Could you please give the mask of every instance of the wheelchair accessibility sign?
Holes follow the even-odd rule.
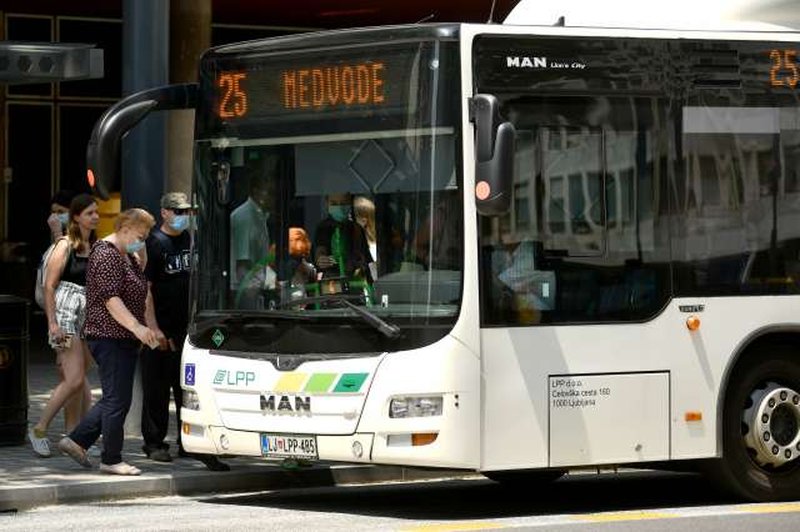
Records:
[[[184,367],[184,385],[195,385],[195,363],[187,363]]]

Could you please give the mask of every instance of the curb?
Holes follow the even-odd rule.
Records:
[[[474,471],[365,465],[322,465],[300,470],[285,470],[275,466],[251,467],[224,472],[183,472],[168,474],[148,474],[137,477],[101,477],[96,480],[91,480],[35,486],[0,487],[0,512],[11,513],[40,506],[79,502],[92,502],[130,498],[178,495],[189,495],[272,490],[298,488],[323,487],[351,484],[427,480],[462,477],[476,475]]]

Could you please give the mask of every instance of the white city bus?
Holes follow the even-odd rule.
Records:
[[[197,211],[191,295],[191,324],[182,359],[182,441],[188,452],[478,470],[495,479],[556,477],[570,468],[604,465],[705,465],[735,493],[758,501],[800,496],[800,34],[789,31],[646,30],[571,26],[566,26],[430,24],[309,33],[214,48],[202,58],[199,84],[152,89],[119,102],[98,122],[89,151],[91,173],[102,195],[113,168],[120,136],[153,109],[196,108],[194,195]],[[333,272],[314,265],[331,226],[326,199],[332,196],[374,206],[368,232],[353,224],[371,216],[353,212],[340,226],[350,239]],[[368,254],[352,243],[374,232]]]

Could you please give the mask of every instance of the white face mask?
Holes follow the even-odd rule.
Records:
[[[59,213],[56,215],[59,221],[62,225],[62,226],[66,226],[68,224],[69,220],[69,213],[65,212],[61,212],[63,213]]]

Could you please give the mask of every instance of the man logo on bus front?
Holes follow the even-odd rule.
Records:
[[[272,394],[266,395],[261,393],[260,398],[260,406],[263,414],[294,415],[311,415],[311,396],[306,396],[282,395],[278,396]]]

